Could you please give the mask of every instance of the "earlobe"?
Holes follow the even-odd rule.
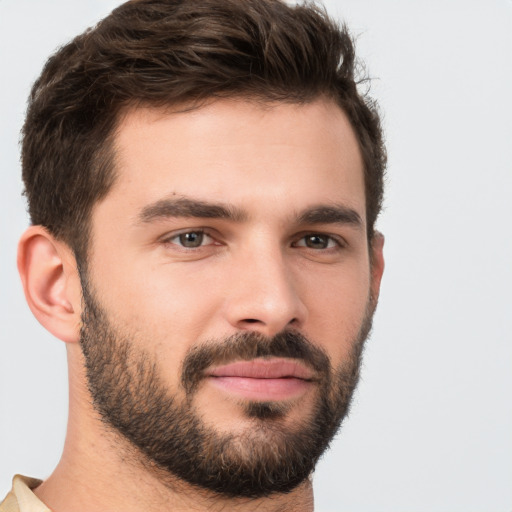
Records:
[[[384,235],[376,230],[371,241],[371,283],[371,290],[375,303],[377,302],[380,290],[380,286],[385,265],[383,252],[384,242]]]
[[[80,314],[81,310],[81,291],[79,278],[76,269],[76,263],[72,252],[66,244],[57,240],[42,226],[30,226],[21,238],[18,247],[18,267],[28,305],[37,320],[50,332],[58,338],[68,343],[76,343],[79,339]]]

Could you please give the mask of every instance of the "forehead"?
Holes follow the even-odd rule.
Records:
[[[363,164],[356,136],[344,112],[333,101],[319,100],[305,104],[264,104],[240,100],[219,100],[204,107],[189,111],[170,112],[162,109],[142,108],[128,110],[120,121],[115,140],[116,182],[105,200],[134,211],[162,198],[179,195],[207,201],[226,202],[248,208],[258,204],[268,206],[268,200],[290,207],[295,203],[296,208],[307,206],[306,202],[341,202],[360,211],[361,218],[365,219]]]

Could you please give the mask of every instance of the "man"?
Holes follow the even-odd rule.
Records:
[[[23,134],[23,175],[32,223],[20,240],[18,265],[29,307],[44,327],[67,344],[70,381],[70,406],[67,439],[60,463],[45,482],[18,476],[0,511],[263,510],[312,511],[311,473],[345,416],[357,381],[361,353],[377,302],[383,267],[383,238],[374,228],[381,205],[385,156],[378,116],[373,106],[358,94],[354,74],[354,51],[349,35],[313,5],[291,7],[276,0],[137,0],[122,5],[96,27],[82,34],[51,57],[33,88]]]

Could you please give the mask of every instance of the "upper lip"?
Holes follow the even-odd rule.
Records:
[[[296,378],[304,380],[312,380],[314,376],[313,371],[297,360],[284,358],[277,358],[267,359],[259,358],[248,361],[239,361],[215,367],[207,372],[209,376],[218,377],[234,377],[263,379]]]

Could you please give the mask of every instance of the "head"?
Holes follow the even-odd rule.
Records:
[[[382,240],[373,228],[381,207],[385,156],[378,116],[372,103],[357,92],[354,49],[347,31],[331,22],[323,11],[310,5],[292,7],[275,0],[170,1],[140,0],[124,3],[97,26],[74,39],[51,57],[32,91],[24,131],[23,172],[32,224],[43,227],[48,239],[70,250],[81,288],[80,296],[60,301],[70,312],[66,342],[80,341],[90,396],[105,425],[130,442],[138,457],[156,466],[155,471],[228,496],[260,496],[292,490],[307,478],[345,416],[357,378],[363,343],[369,333],[382,273]],[[30,258],[20,258],[22,271]]]

